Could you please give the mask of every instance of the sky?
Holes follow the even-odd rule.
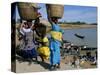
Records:
[[[64,14],[61,20],[60,18],[60,21],[75,22],[78,21],[89,23],[97,23],[97,7],[86,6],[82,6],[70,5],[64,5]],[[38,11],[41,13],[43,18],[47,19],[47,14],[45,4],[40,3],[40,4],[37,5],[41,7],[42,8]],[[16,10],[16,18],[20,18],[19,15],[17,7]]]

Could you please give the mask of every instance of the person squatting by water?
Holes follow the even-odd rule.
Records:
[[[58,24],[58,19],[56,18],[51,18],[51,22],[52,26],[51,34],[50,45],[50,66],[51,64],[50,70],[56,70],[57,68],[60,69],[60,49],[62,38],[63,29],[62,31],[60,27]]]

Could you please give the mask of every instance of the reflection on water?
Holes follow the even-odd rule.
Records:
[[[69,41],[76,45],[87,45],[89,47],[97,47],[97,28],[92,28],[88,29],[89,28],[85,29],[67,29],[69,30],[66,29],[63,36],[64,39]],[[79,34],[83,36],[85,36],[85,38],[83,39],[79,38],[74,35],[75,33]]]

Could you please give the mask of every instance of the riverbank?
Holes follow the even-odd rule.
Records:
[[[67,28],[67,30],[74,29],[86,29],[97,28],[97,25],[77,25],[67,24],[63,25],[65,24],[59,24],[62,29],[66,30]],[[47,26],[47,33],[51,31],[51,26]]]
[[[97,25],[78,25],[74,24],[76,25],[72,24],[59,24],[62,29],[76,29],[89,28],[97,28]],[[52,28],[50,26],[47,28]]]
[[[62,25],[60,26],[64,29],[75,29],[88,28],[97,28],[97,25]]]

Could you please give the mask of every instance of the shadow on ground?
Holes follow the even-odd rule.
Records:
[[[33,64],[34,63],[35,64],[39,64],[40,65],[45,69],[51,70],[50,69],[50,64],[46,62],[39,61],[32,59],[25,59],[19,56],[16,56],[16,61],[17,59],[19,63],[28,62],[28,64],[29,66]]]

